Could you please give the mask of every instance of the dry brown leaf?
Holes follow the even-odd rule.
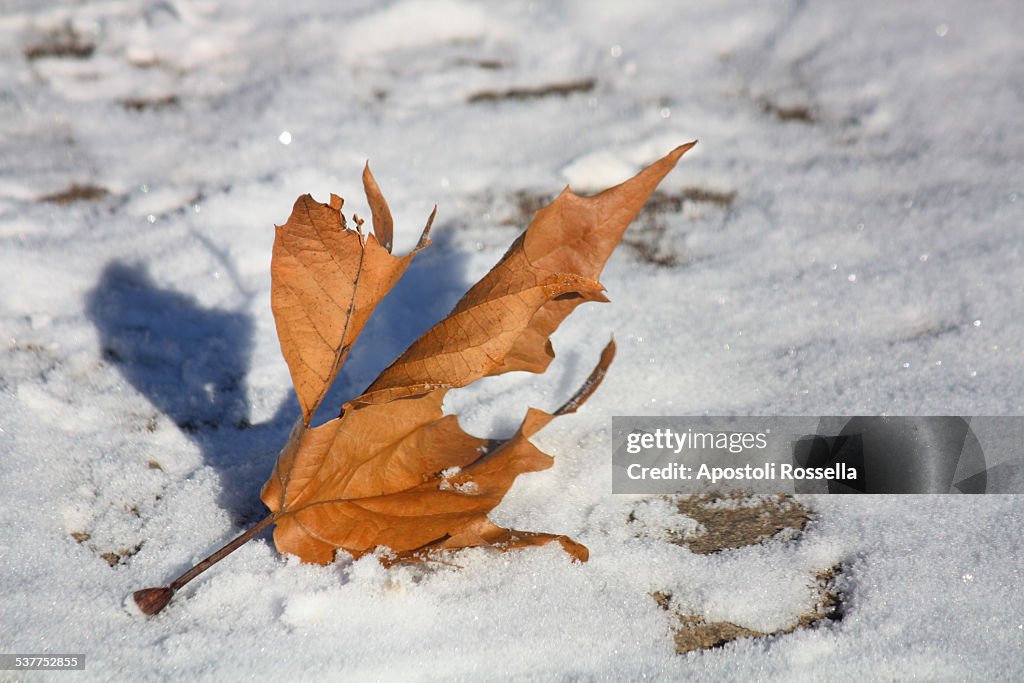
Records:
[[[301,315],[318,320],[317,334],[306,333],[298,349],[301,369],[330,367],[313,373],[299,392],[306,420],[298,423],[261,494],[273,514],[275,545],[310,562],[327,563],[340,548],[356,556],[386,545],[398,559],[421,556],[434,550],[484,545],[503,549],[558,541],[577,559],[586,560],[587,549],[564,536],[507,530],[493,524],[485,516],[500,502],[519,474],[549,468],[553,459],[531,444],[529,438],[556,416],[574,411],[598,385],[614,355],[614,344],[609,344],[592,376],[574,399],[552,414],[530,409],[515,436],[498,444],[463,432],[455,416],[444,416],[441,405],[446,392],[484,377],[514,370],[544,371],[554,355],[548,337],[577,305],[585,301],[606,301],[597,278],[622,235],[653,190],[693,143],[681,146],[633,178],[594,197],[580,197],[567,188],[551,205],[541,209],[499,263],[461,299],[451,314],[413,343],[363,394],[346,404],[339,418],[309,429],[309,417],[376,302],[391,288],[411,258],[394,259],[382,245],[390,243],[392,222],[387,205],[367,167],[363,179],[374,220],[374,236],[337,238],[346,233],[336,197],[329,208],[300,197],[303,213],[293,216],[280,234],[288,256],[297,252],[284,239],[307,239],[311,230],[332,252],[326,269],[346,286],[327,312],[313,308],[320,300],[311,296]],[[302,269],[277,267],[273,272],[275,292],[311,288],[307,262],[323,266],[329,259],[315,253],[312,241]],[[275,308],[280,328],[295,329],[295,305]],[[323,278],[313,277],[319,295],[332,290]],[[350,302],[347,317],[337,301]],[[333,323],[332,335],[318,331]],[[362,273],[362,289],[352,273]],[[293,316],[282,326],[281,315]]]
[[[288,221],[277,229],[272,262],[272,306],[284,355],[303,411],[260,494],[271,514],[166,586],[135,591],[133,600],[146,615],[159,613],[183,586],[273,523],[276,548],[308,562],[329,563],[340,549],[357,556],[381,547],[390,548],[387,562],[425,559],[440,551],[479,546],[502,550],[558,542],[574,559],[586,561],[589,550],[566,536],[500,528],[487,518],[520,474],[551,468],[553,460],[528,440],[555,417],[576,411],[600,384],[615,354],[614,342],[608,344],[590,377],[573,397],[552,414],[530,408],[515,435],[498,443],[464,433],[455,416],[442,414],[444,394],[483,377],[515,370],[543,372],[554,356],[549,337],[567,315],[583,301],[607,301],[597,277],[628,226],[658,184],[694,143],[680,146],[630,180],[593,197],[580,197],[567,188],[552,204],[541,209],[497,265],[463,297],[451,313],[410,346],[363,394],[345,404],[339,417],[310,429],[310,420],[375,306],[399,279],[415,254],[426,245],[434,210],[415,250],[401,259],[391,255],[393,221],[387,204],[367,165],[362,178],[373,219],[373,235],[363,235],[359,218],[351,231],[341,213],[343,201],[333,194],[329,205],[317,203],[308,194],[299,198]]]
[[[392,219],[386,203],[367,165],[363,178],[374,221],[374,235],[363,235],[360,229],[350,229],[341,211],[344,200],[333,194],[329,205],[316,202],[309,194],[299,197],[287,222],[276,230],[271,267],[271,300],[281,346],[303,413],[303,423],[307,425],[336,375],[348,352],[375,307],[400,278],[416,253],[429,243],[428,236],[434,213],[430,217],[415,250],[402,258],[391,256]]]

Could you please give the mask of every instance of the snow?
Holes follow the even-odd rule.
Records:
[[[1022,7],[1016,3],[754,3],[481,3],[453,0],[377,3],[112,0],[94,3],[6,0],[0,18],[0,494],[4,513],[0,652],[86,653],[84,680],[242,679],[469,680],[663,679],[1018,680],[1023,674],[1024,501],[1018,496],[808,497],[817,521],[799,538],[702,556],[666,541],[659,528],[694,533],[695,523],[649,498],[611,495],[610,416],[694,414],[1023,415],[1024,343]],[[620,351],[605,382],[579,414],[558,419],[534,439],[557,459],[553,470],[521,477],[494,517],[502,525],[568,534],[591,548],[590,562],[575,566],[557,546],[508,553],[464,552],[450,566],[382,568],[373,556],[315,568],[278,555],[266,533],[193,582],[156,618],[144,619],[125,598],[133,589],[165,583],[264,515],[257,495],[297,411],[270,317],[268,273],[273,224],[284,222],[298,194],[345,196],[347,207],[368,216],[358,177],[367,158],[396,216],[396,254],[411,250],[434,203],[439,207],[433,246],[421,255],[366,329],[326,402],[332,407],[361,389],[496,261],[517,233],[516,198],[595,190],[624,179],[679,143],[700,140],[661,187],[674,195],[695,188],[732,201],[692,201],[633,227],[601,278],[613,303],[581,307],[554,337],[558,357],[546,374],[497,377],[453,394],[447,406],[476,435],[508,435],[529,406],[555,408],[582,382],[613,332]],[[845,618],[828,626],[681,655],[674,654],[670,618],[648,594],[668,590],[687,612],[756,629],[783,628],[811,605],[813,573],[839,563],[844,566]],[[63,204],[38,200],[76,185],[104,188],[105,197]],[[69,31],[91,54],[26,57],[28,48],[66,43]],[[111,568],[102,553],[125,556]]]

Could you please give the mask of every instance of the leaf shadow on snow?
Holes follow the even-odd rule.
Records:
[[[117,366],[129,383],[197,445],[206,464],[218,471],[222,491],[219,502],[239,525],[249,524],[267,513],[258,495],[300,409],[291,390],[271,419],[252,426],[246,378],[250,365],[255,324],[248,312],[202,307],[195,297],[154,284],[145,266],[114,261],[108,264],[88,298],[87,313],[100,333],[103,359]],[[449,247],[452,238],[444,233],[429,250],[415,259],[404,277],[382,302],[366,327],[318,414],[317,423],[335,416],[344,401],[356,395],[419,335],[447,313],[466,289],[459,252]],[[145,456],[159,462],[159,452]]]
[[[127,380],[200,448],[204,461],[218,471],[222,485],[221,504],[240,520],[250,520],[260,515],[253,493],[259,485],[259,469],[269,457],[267,445],[287,432],[288,415],[297,411],[296,401],[284,402],[273,419],[254,428],[250,423],[245,377],[250,363],[254,324],[245,312],[203,307],[191,296],[155,285],[145,266],[113,262],[106,266],[96,287],[88,295],[87,312],[100,333],[103,358],[117,367]],[[152,459],[160,463],[160,453],[152,453]]]

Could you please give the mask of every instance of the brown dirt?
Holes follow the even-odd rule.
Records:
[[[36,42],[26,47],[23,53],[27,60],[32,61],[43,58],[60,58],[85,59],[91,56],[95,50],[95,44],[87,37],[77,32],[70,26],[63,26],[44,35]]]
[[[105,188],[99,186],[88,184],[81,185],[77,184],[73,184],[64,190],[40,197],[39,201],[65,205],[79,201],[93,201],[101,199],[109,195],[109,191]]]
[[[696,495],[671,498],[681,513],[699,522],[705,531],[699,535],[669,534],[670,542],[687,546],[693,553],[708,554],[764,543],[786,533],[785,541],[791,542],[803,533],[812,516],[810,510],[790,495],[760,496],[755,498],[741,492],[725,495]],[[673,616],[673,633],[677,653],[682,654],[696,650],[712,649],[741,638],[764,638],[791,633],[799,629],[813,628],[825,621],[840,620],[843,615],[842,595],[837,585],[843,570],[840,564],[818,571],[814,578],[817,594],[814,604],[800,614],[794,624],[769,632],[758,631],[727,622],[708,622],[703,616],[683,613],[674,606],[671,592],[658,591],[651,594],[659,606]]]
[[[131,548],[123,549],[116,551],[105,552],[99,553],[99,556],[105,560],[110,567],[114,567],[124,562],[129,558],[141,551],[142,543],[140,543]]]
[[[815,117],[813,112],[808,106],[802,105],[782,105],[767,99],[761,99],[760,104],[763,111],[781,121],[793,121],[810,124],[815,122]]]
[[[729,642],[742,638],[764,638],[788,634],[800,629],[812,628],[825,621],[837,621],[843,619],[841,594],[836,587],[837,580],[843,569],[837,565],[818,572],[814,577],[818,591],[818,599],[811,608],[803,612],[793,624],[770,632],[758,631],[727,622],[708,622],[701,616],[681,613],[672,606],[672,597],[670,593],[658,592],[651,594],[661,608],[672,613],[675,618],[673,632],[677,654],[720,647]]]
[[[673,536],[672,541],[680,545],[686,545],[694,553],[705,554],[752,545],[769,540],[784,530],[797,535],[801,534],[810,518],[810,512],[791,496],[783,494],[752,499],[741,493],[733,493],[722,496],[709,494],[677,498],[675,502],[680,512],[700,523],[707,532],[698,536]],[[728,507],[715,506],[721,501],[734,501],[737,505]]]
[[[592,78],[588,78],[573,81],[554,83],[533,87],[516,87],[501,91],[493,90],[480,91],[471,95],[466,99],[469,103],[492,102],[507,100],[528,100],[554,96],[563,97],[573,94],[591,92],[596,86],[596,80]]]
[[[180,102],[179,98],[174,95],[167,95],[167,96],[148,98],[129,98],[120,101],[121,106],[131,111],[135,111],[158,110],[178,106]]]
[[[688,187],[676,192],[656,191],[650,198],[623,240],[623,244],[629,247],[641,260],[654,265],[666,267],[673,267],[695,260],[678,243],[678,239],[670,238],[668,216],[682,212],[685,204],[689,203],[710,205],[722,209],[729,209],[736,197],[736,192],[722,192],[700,187]]]

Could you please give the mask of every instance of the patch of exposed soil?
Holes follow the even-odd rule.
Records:
[[[60,205],[66,205],[74,202],[83,201],[94,201],[102,199],[108,196],[110,191],[100,186],[89,184],[73,184],[65,189],[51,194],[40,197],[38,201],[53,203]]]
[[[739,492],[726,495],[716,495],[710,494],[680,497],[674,501],[681,513],[697,521],[705,530],[704,534],[697,536],[671,535],[672,542],[686,546],[695,553],[708,554],[727,549],[739,548],[767,541],[785,531],[791,540],[801,534],[811,517],[811,512],[791,496],[786,494],[753,497]]]
[[[560,97],[565,97],[573,94],[591,92],[596,86],[596,80],[591,77],[579,80],[553,83],[531,87],[515,87],[504,90],[487,90],[474,93],[467,98],[468,103],[495,102],[507,100],[529,100],[555,96]]]
[[[741,638],[764,638],[787,634],[802,629],[813,628],[825,622],[842,620],[842,594],[837,585],[842,569],[841,564],[819,571],[814,577],[817,596],[816,602],[801,614],[795,622],[785,627],[768,632],[758,631],[727,622],[707,622],[703,616],[681,613],[673,607],[671,593],[658,592],[651,594],[661,608],[672,613],[675,621],[672,629],[677,653],[682,654],[696,650],[714,649]]]

